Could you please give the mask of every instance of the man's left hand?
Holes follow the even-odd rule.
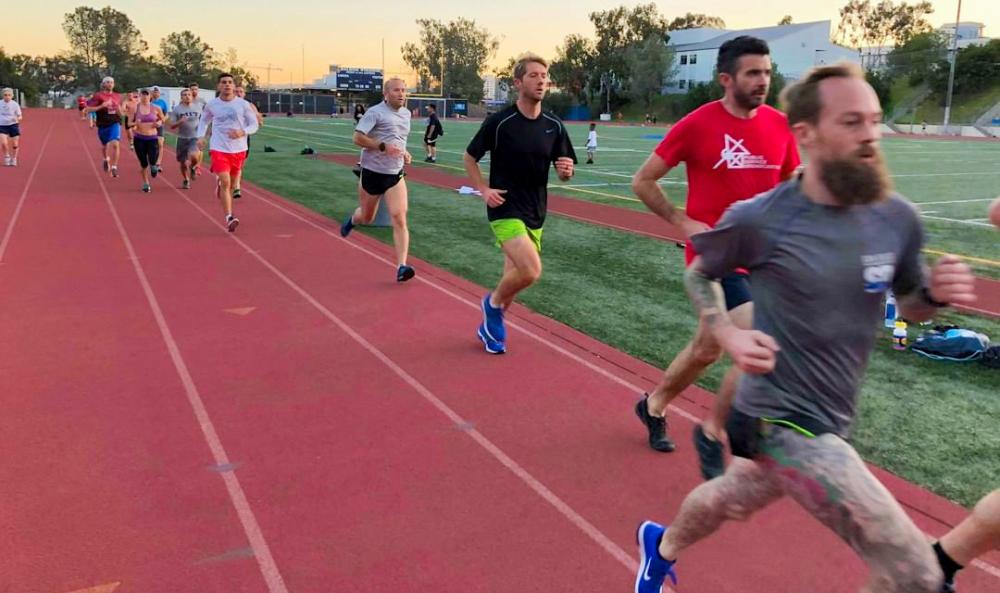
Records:
[[[929,293],[931,298],[938,302],[964,304],[972,303],[976,301],[974,288],[975,278],[969,266],[956,256],[948,254],[939,258],[931,270]]]
[[[560,180],[567,181],[574,175],[574,164],[573,159],[566,157],[558,157],[555,162],[555,169]]]

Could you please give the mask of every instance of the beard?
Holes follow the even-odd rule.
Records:
[[[836,200],[843,206],[864,205],[881,201],[887,198],[893,187],[889,174],[879,150],[872,147],[864,147],[848,157],[828,160],[820,163],[820,179]],[[872,163],[863,161],[860,157],[875,157]]]
[[[748,110],[752,110],[761,106],[766,100],[767,95],[766,91],[763,95],[755,95],[754,91],[748,92],[744,92],[736,90],[733,95],[734,101],[742,108]]]

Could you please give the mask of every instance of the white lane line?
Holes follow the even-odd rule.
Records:
[[[125,247],[175,368],[182,383],[189,402],[211,452],[216,466],[230,465],[230,461],[171,331],[135,249],[111,199],[104,181],[91,158],[87,159],[100,187]],[[289,593],[274,560],[259,524],[235,472],[228,471],[219,473],[224,481],[231,501],[236,511],[270,593]],[[83,138],[77,129],[78,138],[83,146]]]
[[[0,263],[2,263],[5,254],[16,224],[39,165],[41,162],[53,128],[55,124],[54,121],[49,127],[38,155],[37,156],[30,172],[25,186],[19,198],[13,213],[0,244]]]

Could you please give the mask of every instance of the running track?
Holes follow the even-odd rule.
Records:
[[[668,518],[698,478],[689,446],[668,457],[647,450],[630,409],[636,395],[658,372],[547,318],[515,306],[508,356],[487,357],[474,337],[480,288],[417,261],[418,281],[397,286],[388,247],[363,236],[340,240],[335,223],[249,185],[237,207],[244,224],[237,235],[226,234],[207,177],[188,193],[172,189],[172,166],[144,196],[131,152],[123,154],[122,177],[114,181],[98,173],[95,135],[71,112],[27,111],[21,167],[0,170],[0,308],[0,370],[5,426],[0,435],[0,558],[0,591],[35,593],[413,591],[442,592],[629,591],[633,577],[633,528],[644,517]],[[848,593],[863,581],[864,569],[839,541],[786,501],[745,524],[733,524],[685,556],[680,591]],[[883,472],[879,473],[923,528],[936,535],[965,515],[962,509]],[[995,591],[1000,579],[996,553],[960,578],[963,593]],[[671,413],[675,431],[685,444],[692,420],[703,412],[707,396],[693,389]]]
[[[660,218],[650,213],[607,205],[550,193],[548,206],[551,213],[589,223],[634,233],[665,241],[676,242],[683,240],[683,234],[679,229],[663,222]],[[974,306],[956,307],[965,312],[1000,317],[1000,281],[977,277],[976,286],[978,300]],[[407,174],[409,180],[451,190],[470,183],[465,177],[445,173],[436,167],[419,165],[408,168]],[[355,154],[328,154],[321,158],[347,166],[353,166],[357,159]]]

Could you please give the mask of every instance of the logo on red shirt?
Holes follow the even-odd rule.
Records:
[[[768,165],[766,157],[752,154],[744,145],[745,139],[737,140],[728,134],[724,134],[725,140],[725,146],[720,154],[720,159],[712,169],[717,169],[725,163],[728,169],[779,169],[781,165]]]

